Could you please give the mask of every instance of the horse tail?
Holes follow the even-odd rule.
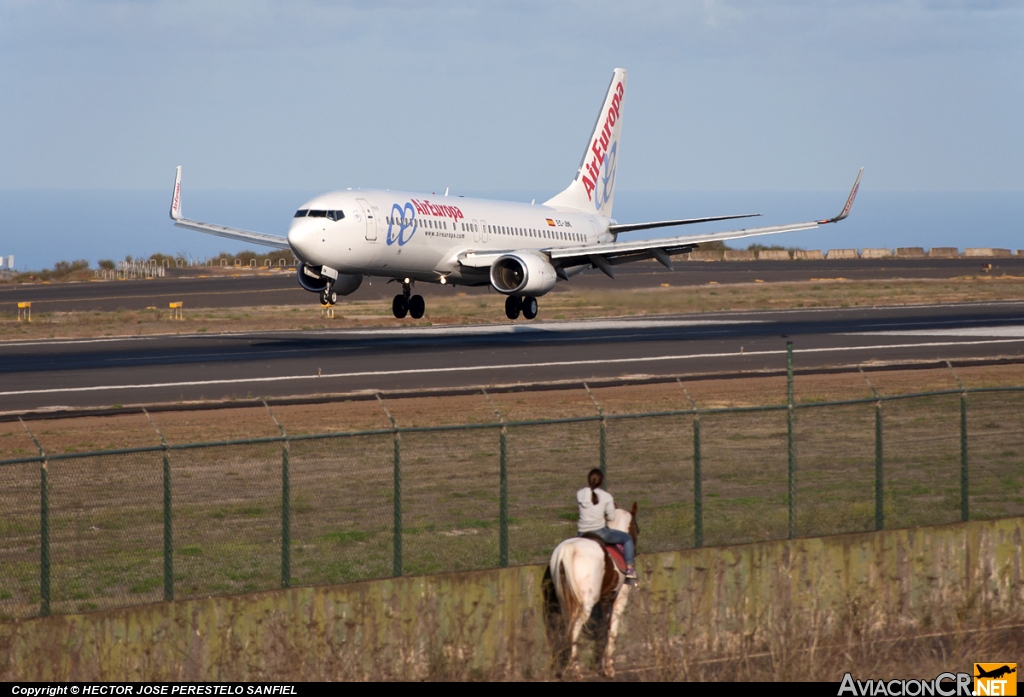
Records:
[[[572,570],[577,547],[568,540],[559,545],[553,553],[550,566],[552,579],[561,608],[563,616],[569,619],[573,619],[582,606],[581,594]]]

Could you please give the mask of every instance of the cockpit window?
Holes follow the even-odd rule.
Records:
[[[306,209],[299,209],[296,213],[294,217],[298,218],[302,217],[306,217],[310,210]]]
[[[344,213],[340,210],[300,210],[297,212],[295,217],[312,217],[327,218],[333,221],[338,221],[344,219]]]

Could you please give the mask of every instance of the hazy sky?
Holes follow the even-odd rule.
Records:
[[[613,67],[629,68],[618,183],[624,190],[755,191],[847,190],[858,166],[867,165],[866,186],[878,191],[1024,191],[1024,2],[993,0],[830,1],[826,0],[703,0],[558,2],[553,0],[285,2],[0,0],[0,188],[170,188],[175,164],[185,165],[185,189],[295,189],[316,191],[349,186],[463,190],[559,190],[572,179]]]

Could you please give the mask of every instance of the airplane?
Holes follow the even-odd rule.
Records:
[[[627,70],[615,69],[575,178],[566,189],[540,205],[427,194],[386,190],[350,189],[323,194],[303,204],[295,214],[286,238],[187,219],[182,216],[181,166],[177,167],[170,211],[175,226],[231,239],[292,251],[300,263],[296,273],[301,287],[318,295],[323,306],[357,290],[365,276],[388,278],[402,283],[402,292],[393,298],[392,308],[395,318],[422,318],[426,312],[423,296],[411,294],[414,282],[491,287],[506,297],[505,312],[508,319],[534,319],[538,314],[538,300],[556,285],[587,269],[596,269],[613,278],[616,265],[653,258],[673,270],[672,256],[689,252],[706,243],[810,229],[844,220],[849,214],[863,174],[862,166],[841,213],[831,219],[697,235],[617,242],[620,233],[759,216],[744,214],[620,224],[612,216]]]

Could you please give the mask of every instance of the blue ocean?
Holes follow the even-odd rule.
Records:
[[[156,252],[202,259],[222,251],[235,252],[250,246],[173,227],[168,216],[170,190],[7,190],[0,190],[0,256],[14,255],[17,269],[41,269],[61,260],[87,259],[94,265],[102,258],[145,257]],[[737,241],[731,246],[744,247],[749,242],[815,249],[914,246],[929,247],[995,247],[1024,250],[1024,192],[976,193],[875,192],[863,186],[848,221],[810,231]],[[741,213],[762,213],[761,218],[647,232],[642,235],[688,234],[827,218],[838,214],[848,192],[692,192],[618,191],[613,215],[621,223]],[[262,232],[285,235],[294,210],[319,191],[241,191],[185,190],[183,204],[186,217]],[[544,200],[555,192],[468,191],[451,193],[525,202]]]

